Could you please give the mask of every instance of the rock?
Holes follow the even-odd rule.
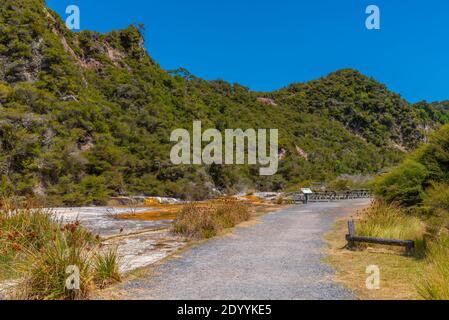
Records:
[[[278,156],[279,160],[284,160],[286,158],[287,154],[287,150],[283,148],[282,148],[279,153]]]
[[[259,102],[263,104],[273,106],[277,106],[277,104],[274,100],[269,98],[260,97],[256,100]]]
[[[68,95],[63,97],[62,97],[58,100],[66,102],[72,101],[74,101],[78,102],[78,98],[76,96],[72,95]]]
[[[295,146],[296,148],[297,154],[302,158],[306,160],[308,160],[309,156],[304,150],[297,146]]]
[[[161,204],[176,204],[182,202],[178,199],[165,197],[149,197],[144,200],[145,204],[149,204],[153,202],[155,202]]]

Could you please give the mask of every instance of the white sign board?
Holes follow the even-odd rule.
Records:
[[[305,194],[313,194],[313,191],[309,188],[301,188],[302,193]]]

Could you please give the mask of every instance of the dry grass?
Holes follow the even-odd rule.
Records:
[[[161,204],[156,201],[148,201],[146,204],[157,210],[145,212],[121,214],[117,216],[119,219],[123,219],[149,221],[172,220],[176,220],[176,218],[185,206],[189,206],[191,204]],[[270,203],[255,196],[243,196],[244,200],[239,202],[245,204],[255,211],[262,213],[271,212],[280,209],[283,205]],[[217,199],[204,201],[194,202],[198,207],[205,208],[216,205],[220,203],[233,202],[237,201],[235,198],[222,197]]]
[[[250,210],[247,204],[236,201],[217,201],[206,205],[199,203],[193,203],[185,205],[177,217],[173,224],[173,231],[178,234],[197,239],[211,238],[219,233],[224,229],[233,227],[242,222],[249,220],[251,216]]]
[[[374,201],[371,206],[359,213],[360,218],[357,224],[357,229],[356,231],[358,235],[392,239],[411,240],[415,240],[422,239],[425,231],[425,225],[419,218],[405,214],[400,207],[393,204],[387,204],[380,201]]]

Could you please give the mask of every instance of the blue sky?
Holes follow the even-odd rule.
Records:
[[[65,8],[72,4],[78,5],[81,11],[81,28],[104,32],[125,27],[133,23],[144,23],[146,27],[146,45],[152,57],[166,69],[186,68],[196,75],[206,79],[221,79],[242,84],[258,91],[269,91],[283,87],[293,82],[301,82],[318,78],[338,69],[351,67],[375,78],[411,102],[423,100],[433,101],[449,99],[449,0],[373,0],[369,1],[359,0],[202,0],[107,0],[47,0],[47,4],[65,19]],[[365,26],[365,8],[372,3],[380,7],[381,13],[381,30],[367,30]]]

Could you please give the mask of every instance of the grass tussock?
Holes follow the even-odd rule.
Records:
[[[173,224],[173,229],[175,233],[190,237],[199,239],[210,238],[217,235],[219,233],[224,229],[233,227],[242,222],[249,220],[251,216],[250,210],[248,204],[243,203],[236,201],[231,201],[227,202],[218,202],[206,205],[199,203],[193,203],[185,205],[177,217]]]
[[[121,275],[119,271],[118,264],[118,260],[117,251],[113,249],[110,249],[102,255],[96,255],[94,263],[95,268],[94,277],[95,282],[101,287],[104,287],[112,283],[121,281]]]
[[[406,214],[399,206],[392,204],[388,204],[381,201],[375,201],[372,205],[362,213],[362,218],[358,224],[356,229],[357,235],[390,239],[422,241],[425,231],[425,225],[419,218]]]
[[[108,281],[116,281],[120,279],[118,274],[116,254],[112,252],[102,253],[100,240],[82,227],[79,222],[64,224],[56,220],[52,214],[42,209],[33,209],[31,204],[19,205],[10,200],[2,199],[0,203],[0,280],[13,279],[19,280],[12,295],[13,298],[34,300],[49,299],[86,299],[91,291],[97,287],[101,287]],[[79,275],[79,288],[74,290],[67,287],[67,280],[71,274],[70,269],[75,266]]]
[[[449,235],[442,235],[438,240],[432,243],[427,253],[426,266],[423,272],[419,274],[417,286],[419,294],[426,300],[449,300]]]

